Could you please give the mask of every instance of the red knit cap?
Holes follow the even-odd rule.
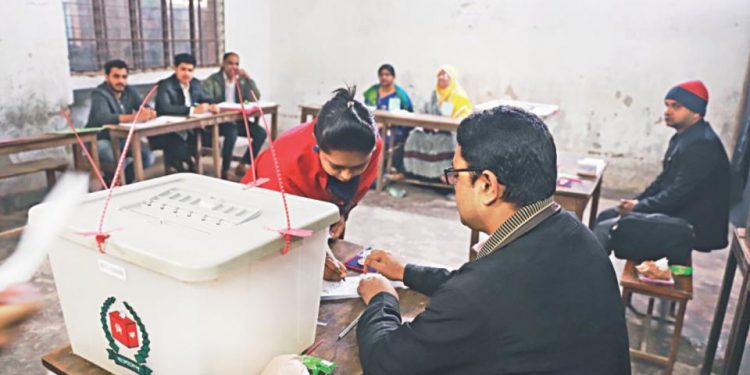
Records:
[[[707,89],[702,81],[696,80],[691,80],[678,84],[678,86],[694,94],[699,97],[708,102],[709,96]]]
[[[667,94],[665,98],[675,100],[690,110],[699,114],[704,117],[705,115],[709,97],[707,89],[701,81],[697,80],[693,80],[691,81],[683,82],[672,88]]]

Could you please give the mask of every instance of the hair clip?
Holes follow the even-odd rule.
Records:
[[[352,100],[348,100],[346,106],[347,104],[347,108],[352,108],[352,107],[354,103],[354,101]]]

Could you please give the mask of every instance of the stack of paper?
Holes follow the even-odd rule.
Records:
[[[186,117],[174,116],[160,116],[148,121],[135,123],[135,128],[141,128],[161,125],[178,122],[186,120]],[[133,124],[131,121],[126,123],[120,123],[121,126],[132,126]]]
[[[352,277],[347,277],[345,281],[335,282],[323,281],[323,285],[321,293],[321,301],[327,301],[344,299],[359,298],[357,291],[358,286],[362,276],[350,276]],[[396,288],[406,289],[406,286],[401,282],[390,282]]]

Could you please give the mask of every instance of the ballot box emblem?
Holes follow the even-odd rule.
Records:
[[[127,368],[140,375],[150,375],[153,371],[146,366],[150,351],[150,341],[147,330],[140,317],[131,305],[123,301],[119,310],[115,304],[118,300],[113,296],[107,298],[102,305],[100,313],[101,325],[108,343],[108,359],[114,361],[117,365]]]

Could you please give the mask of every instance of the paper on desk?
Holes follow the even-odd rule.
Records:
[[[151,120],[144,122],[135,123],[135,128],[141,128],[153,126],[161,125],[183,121],[187,118],[186,117],[174,116],[159,116]],[[120,123],[121,126],[132,126],[133,124],[131,121],[126,123]]]
[[[339,300],[344,299],[359,298],[357,291],[358,286],[362,276],[348,276],[345,281],[335,282],[337,281],[323,281],[323,285],[321,293],[321,300],[324,301]],[[391,284],[396,288],[406,289],[407,287],[401,282],[396,282],[392,281]]]
[[[243,106],[240,103],[230,102],[223,102],[216,105],[221,110],[226,110],[241,111]],[[260,105],[261,106],[272,106],[276,104],[271,102],[265,101],[261,101],[257,103],[255,102],[248,102],[244,103],[244,107],[247,112],[253,110]]]
[[[210,112],[205,112],[201,113],[194,113],[189,115],[190,118],[203,118],[213,116],[214,114]]]

